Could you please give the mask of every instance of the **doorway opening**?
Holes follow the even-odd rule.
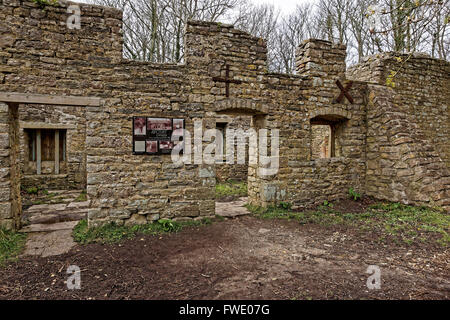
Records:
[[[45,229],[48,225],[61,224],[74,224],[79,221],[86,218],[89,205],[87,200],[86,187],[87,176],[86,169],[86,150],[85,146],[86,134],[86,128],[85,107],[35,104],[19,104],[18,111],[19,135],[18,139],[22,213],[21,218],[21,224],[26,230]]]
[[[232,218],[248,214],[249,212],[245,206],[249,203],[249,199],[259,196],[254,192],[259,182],[256,176],[258,169],[258,165],[252,164],[250,160],[253,154],[258,153],[252,146],[250,142],[249,136],[251,132],[258,132],[264,122],[265,116],[254,110],[248,110],[242,109],[238,111],[234,109],[229,111],[223,110],[216,115],[216,130],[221,133],[223,137],[223,141],[216,139],[217,146],[215,150],[221,150],[223,155],[216,162],[216,214],[223,217]]]
[[[86,106],[95,107],[100,107],[102,99],[93,97],[55,96],[38,94],[9,92],[1,92],[0,97],[0,103],[8,124],[7,131],[9,138],[8,143],[1,146],[6,149],[2,154],[8,161],[2,161],[4,171],[8,171],[10,175],[0,177],[8,188],[10,196],[2,199],[0,206],[8,212],[2,212],[2,225],[9,229],[20,230],[24,232],[40,232],[71,229],[82,219],[86,218],[89,205],[86,190],[87,177],[86,164]],[[70,227],[59,228],[54,224],[70,222]]]

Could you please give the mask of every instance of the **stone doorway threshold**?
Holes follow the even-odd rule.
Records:
[[[82,190],[61,190],[59,191],[50,191],[59,199],[57,204],[53,199],[47,203],[33,205],[24,210],[22,218],[23,227],[20,232],[28,233],[28,236],[24,256],[40,256],[45,257],[63,254],[69,251],[75,244],[72,237],[73,228],[77,225],[80,220],[87,218],[87,213],[89,206],[89,201],[81,201],[77,200],[82,192]]]
[[[235,218],[237,217],[249,215],[250,213],[246,207],[245,206],[248,202],[248,198],[240,198],[239,200],[230,202],[216,202],[216,215],[219,216],[226,218]]]

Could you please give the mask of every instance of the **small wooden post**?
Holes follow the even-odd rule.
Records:
[[[40,175],[41,173],[41,130],[37,130],[36,133],[36,154],[37,170],[37,174]]]
[[[59,139],[60,135],[59,134],[59,130],[55,130],[55,153],[54,170],[56,175],[58,175],[60,171],[59,153]]]
[[[62,157],[62,161],[66,161],[66,144],[67,130],[64,135],[63,146],[62,150],[63,154]]]
[[[31,135],[30,138],[32,141],[32,161],[35,162],[36,160],[36,135],[35,131],[31,131]]]
[[[330,127],[331,131],[330,138],[330,158],[332,158],[336,157],[335,148],[335,132],[336,128],[334,124],[331,124]]]

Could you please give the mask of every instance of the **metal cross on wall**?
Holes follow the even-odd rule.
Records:
[[[231,83],[236,84],[242,84],[242,81],[238,80],[234,80],[233,78],[230,78],[230,66],[228,65],[226,65],[226,74],[225,78],[221,77],[213,77],[213,81],[218,82],[224,82],[226,85],[226,97],[229,97],[230,89],[230,85]]]
[[[337,103],[342,103],[343,98],[344,100],[344,96],[346,97],[348,101],[352,104],[354,103],[354,101],[352,97],[349,93],[349,91],[351,88],[353,84],[354,83],[350,81],[345,88],[343,87],[342,83],[338,80],[337,79],[336,83],[340,90],[341,90],[341,94],[339,96],[336,100]]]

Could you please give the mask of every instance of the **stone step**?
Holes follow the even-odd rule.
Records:
[[[241,216],[249,215],[250,213],[245,206],[248,200],[247,198],[242,198],[238,200],[240,201],[228,202],[216,202],[216,215],[223,217],[229,218],[233,218]]]
[[[48,190],[49,193],[58,194],[66,195],[67,194],[75,195],[76,194],[80,194],[84,191],[82,190]]]
[[[66,207],[69,208],[79,208],[77,209],[85,208],[89,208],[90,204],[90,203],[89,199],[88,201],[80,202],[72,202]]]
[[[38,256],[47,257],[51,256],[60,255],[68,252],[72,248],[76,245],[72,237],[72,230],[57,230],[59,231],[46,232],[32,233],[28,236],[25,250],[21,256],[21,257],[30,256]]]
[[[46,224],[62,222],[73,221],[79,221],[83,219],[87,218],[87,209],[82,209],[78,210],[67,210],[61,213],[57,213],[41,215],[32,215],[28,217],[25,217],[26,224]]]
[[[62,230],[72,230],[78,223],[78,221],[72,221],[68,222],[64,222],[49,224],[33,224],[25,227],[20,230],[20,232],[30,233],[39,232],[48,232]]]
[[[77,209],[88,208],[90,204],[90,201],[86,201],[84,202],[72,202],[68,203],[48,204],[34,205],[30,207],[24,211],[24,214],[41,214],[39,215],[46,214],[52,214],[60,212],[63,212],[69,209]]]
[[[46,204],[34,205],[28,208],[25,212],[31,214],[37,213],[40,214],[47,212],[63,211],[66,209],[67,205],[68,204],[62,203],[58,204]]]
[[[61,203],[67,204],[72,202],[75,201],[76,198],[70,197],[72,198],[61,198],[55,199],[45,200],[47,204],[63,204]]]

